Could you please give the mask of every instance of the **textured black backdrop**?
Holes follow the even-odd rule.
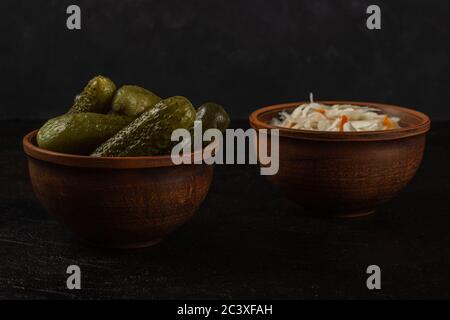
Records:
[[[305,99],[310,90],[320,99],[350,99],[383,102],[410,106],[426,112],[434,119],[450,119],[450,109],[447,104],[450,88],[450,2],[446,0],[436,1],[374,1],[298,0],[270,1],[192,0],[188,1],[100,0],[95,1],[59,0],[47,1],[2,0],[0,5],[1,45],[0,74],[1,118],[44,118],[64,112],[85,81],[97,74],[107,75],[120,84],[132,83],[144,86],[163,96],[186,95],[196,104],[206,100],[217,101],[226,106],[233,118],[246,118],[253,109],[273,103]],[[365,25],[366,9],[369,4],[379,4],[382,9],[382,31],[368,31]],[[66,30],[66,7],[73,2],[82,8],[82,31]]]

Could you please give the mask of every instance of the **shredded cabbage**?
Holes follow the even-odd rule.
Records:
[[[391,117],[385,114],[380,110],[372,107],[352,105],[346,104],[326,105],[314,102],[303,104],[299,106],[290,113],[283,111],[279,113],[279,118],[273,118],[271,124],[277,126],[288,128],[304,130],[333,131],[349,132],[354,131],[367,131],[386,130],[400,128],[399,124],[400,118],[396,117]]]

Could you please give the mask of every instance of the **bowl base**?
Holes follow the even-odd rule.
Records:
[[[148,247],[156,245],[162,241],[162,238],[158,238],[160,239],[155,239],[150,241],[133,243],[126,244],[114,246],[115,248],[124,249],[135,249]]]
[[[376,209],[369,209],[371,210],[353,212],[337,213],[333,215],[337,218],[344,218],[342,219],[351,218],[356,218],[368,216],[374,214],[376,211]]]
[[[348,219],[359,218],[371,215],[375,213],[377,209],[368,209],[356,211],[349,211],[345,210],[341,211],[325,211],[327,210],[319,211],[311,209],[306,209],[307,215],[311,216],[312,217],[331,218],[344,219]]]
[[[84,242],[90,245],[101,248],[118,249],[137,249],[149,247],[154,246],[161,242],[163,238],[157,238],[159,239],[155,239],[148,241],[132,243],[125,243],[121,244],[111,243],[104,243],[92,241],[84,239],[80,239]]]

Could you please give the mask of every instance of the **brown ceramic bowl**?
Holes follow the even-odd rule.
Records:
[[[36,146],[36,130],[26,135],[23,140],[24,150],[28,156],[29,173],[33,188],[37,197],[50,214],[81,238],[99,246],[128,248],[149,246],[157,243],[168,234],[191,218],[197,210],[207,194],[213,175],[213,165],[173,165],[170,156],[104,158],[64,154],[48,151]]]
[[[406,108],[376,103],[339,101],[321,101],[325,104],[351,104],[372,106],[381,109],[388,115],[400,117],[401,128],[384,131],[358,132],[325,132],[282,128],[269,125],[270,120],[283,110],[290,111],[303,102],[283,104],[266,107],[257,110],[250,115],[250,125],[256,129],[279,129],[279,172],[275,175],[266,177],[289,198],[304,207],[311,213],[344,217],[359,216],[373,213],[378,206],[392,198],[409,183],[415,174],[421,162],[425,146],[426,135],[430,127],[430,120],[425,114]]]

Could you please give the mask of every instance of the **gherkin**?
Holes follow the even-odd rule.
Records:
[[[91,79],[80,94],[77,95],[72,106],[68,112],[69,113],[89,112],[100,113],[107,113],[110,109],[111,102],[114,95],[116,91],[116,86],[112,80],[103,76],[99,75]]]
[[[90,155],[100,157],[147,156],[165,154],[169,154],[174,143],[171,140],[172,131],[179,128],[187,129],[193,126],[195,118],[196,112],[190,101],[184,97],[179,96],[175,96],[163,100],[142,114],[135,120],[101,145]]]
[[[38,146],[51,151],[74,154],[84,155],[88,155],[97,147],[135,119],[134,117],[130,117],[117,115],[109,115],[94,113],[70,113],[49,120],[38,130],[37,139]]]
[[[216,128],[222,132],[229,126],[230,120],[229,116],[221,105],[212,102],[208,102],[201,105],[198,109],[196,113],[196,120],[202,121],[202,127],[203,131],[212,128]]]
[[[196,115],[196,121],[201,121],[202,125],[202,133],[209,129],[217,129],[223,132],[228,128],[230,121],[229,116],[221,105],[211,102],[206,102],[200,106],[197,110]],[[190,136],[191,136],[190,141],[184,142],[187,144],[191,144],[191,150],[193,150],[194,146],[192,141],[194,141],[194,127],[189,128]],[[203,141],[202,146],[205,147],[212,141]]]
[[[154,106],[161,101],[161,98],[150,91],[138,86],[132,85],[125,85],[118,89],[113,99],[112,104],[112,109],[114,113],[118,113],[131,116],[137,116],[141,114]]]

